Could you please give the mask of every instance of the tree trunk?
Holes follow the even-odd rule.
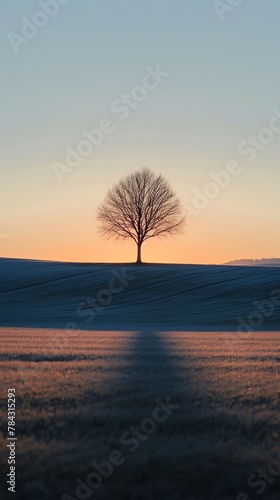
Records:
[[[137,246],[137,259],[136,263],[139,264],[143,263],[142,262],[141,257],[141,249],[142,243],[138,243]]]

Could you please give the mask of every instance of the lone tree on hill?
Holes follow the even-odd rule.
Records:
[[[137,246],[137,259],[136,263],[141,264],[141,252],[142,244],[147,240],[151,238],[173,235],[182,231],[185,223],[185,219],[181,203],[166,179],[161,175],[155,175],[149,168],[145,167],[123,178],[108,191],[104,201],[98,208],[97,217],[99,224],[99,232],[104,236],[110,238],[123,239],[132,238],[135,242]]]

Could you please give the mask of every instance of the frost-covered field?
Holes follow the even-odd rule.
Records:
[[[271,295],[278,290],[278,304],[269,315],[262,317],[263,321],[255,321],[255,327],[264,330],[279,330],[280,320],[280,268],[201,265],[157,265],[153,264],[144,266],[99,264],[79,264],[11,259],[0,259],[0,326],[50,327],[98,330],[136,330],[147,327],[175,331],[214,331],[237,330],[239,323],[237,318],[241,317],[246,322],[250,314],[258,313],[255,303],[271,300]]]
[[[27,485],[33,489],[32,480],[41,479],[52,499],[87,498],[135,500],[150,499],[218,500],[229,499],[246,499],[239,493],[248,491],[248,498],[279,499],[280,477],[269,474],[270,484],[263,479],[264,493],[256,496],[257,485],[255,477],[251,479],[256,487],[249,487],[247,481],[262,466],[267,470],[275,460],[280,461],[280,386],[279,367],[280,360],[279,333],[265,332],[237,336],[233,333],[189,332],[163,332],[151,329],[144,331],[86,331],[68,339],[62,330],[0,328],[1,349],[0,358],[1,380],[1,471],[6,471],[6,389],[11,386],[16,387],[17,413],[17,490]],[[100,475],[90,476],[96,469],[90,464],[107,462],[113,450],[119,450],[118,461],[123,463],[110,469],[103,469],[111,474],[106,480]],[[91,478],[95,487],[100,477],[102,485],[79,492],[85,496],[76,496],[77,478],[86,483]],[[160,403],[168,404],[168,397],[172,406],[170,410],[156,410]],[[45,500],[44,493],[32,497],[30,491],[23,498]],[[54,335],[61,339],[60,344],[53,342]],[[6,493],[4,489],[1,498],[9,498]]]

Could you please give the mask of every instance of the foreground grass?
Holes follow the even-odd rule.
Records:
[[[273,460],[280,460],[279,368],[280,352],[277,333],[260,333],[236,337],[234,333],[185,333],[148,331],[144,332],[83,332],[71,338],[65,338],[63,331],[2,328],[0,332],[1,405],[0,409],[1,431],[1,469],[6,473],[7,465],[6,436],[7,389],[15,386],[17,401],[17,490],[22,498],[31,498],[30,492],[24,497],[20,492],[35,479],[43,481],[52,499],[67,498],[66,493],[76,499],[76,477],[86,482],[87,476],[95,470],[90,463],[107,461],[112,450],[119,450],[125,460],[122,465],[113,469],[113,474],[86,498],[135,500],[150,499],[224,500],[237,499],[240,492],[248,492],[248,498],[279,498],[280,476],[265,485],[265,492],[256,496],[257,487],[248,487],[248,478],[262,466],[267,468]],[[151,432],[142,433],[136,450],[131,453],[132,444],[124,443],[121,438],[126,431],[131,436],[131,426],[137,427],[153,414],[158,398],[165,402],[167,397],[178,407]],[[4,474],[2,498],[7,498]],[[32,498],[44,500],[46,496],[39,493]]]

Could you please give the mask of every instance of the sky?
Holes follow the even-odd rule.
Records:
[[[143,245],[143,260],[151,262],[220,263],[242,258],[280,257],[280,232],[279,161],[280,153],[279,28],[280,4],[278,0],[244,0],[239,2],[203,0],[102,0],[31,0],[7,2],[1,1],[2,14],[0,21],[1,40],[0,53],[2,63],[0,89],[2,99],[0,183],[0,256],[68,261],[107,262],[133,261],[136,257],[135,243],[102,240],[97,232],[96,211],[109,187],[125,175],[145,165],[166,177],[177,192],[188,215],[186,232],[175,239],[151,240]],[[86,137],[93,130],[90,144]]]

